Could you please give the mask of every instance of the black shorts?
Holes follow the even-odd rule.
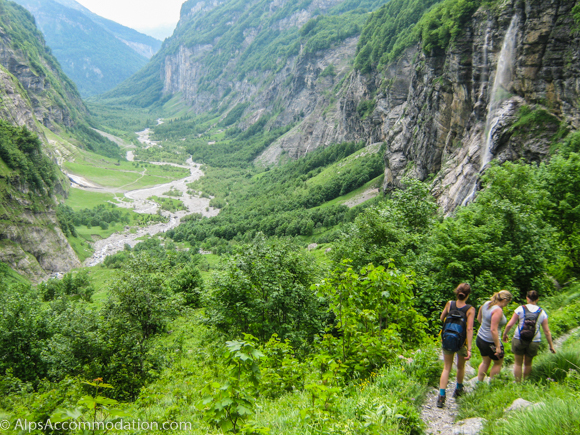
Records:
[[[495,355],[495,351],[492,350],[491,346],[494,346],[494,343],[492,343],[485,341],[478,336],[477,335],[476,341],[476,345],[478,348],[482,357],[489,357],[493,360],[497,361],[501,359]],[[500,343],[502,355],[504,353],[504,349],[503,344]]]

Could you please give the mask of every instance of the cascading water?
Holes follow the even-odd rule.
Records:
[[[499,121],[499,117],[495,119],[494,115],[503,101],[509,98],[515,65],[515,59],[516,49],[518,16],[514,14],[504,40],[498,61],[497,68],[488,109],[488,113],[486,121],[486,142],[481,157],[481,171],[492,159],[491,149],[493,134],[495,127]]]
[[[501,116],[496,116],[497,109],[501,106],[501,103],[510,97],[510,93],[515,63],[516,46],[517,38],[518,16],[514,15],[504,39],[501,51],[499,56],[493,85],[490,98],[484,133],[485,137],[485,142],[480,154],[480,173],[491,160],[493,156],[491,152],[493,141],[493,134],[497,125],[501,119]],[[475,179],[474,184],[469,194],[461,205],[466,205],[474,199],[477,188],[477,179]],[[484,47],[484,56],[487,56],[487,35]],[[483,61],[487,62],[487,58]]]

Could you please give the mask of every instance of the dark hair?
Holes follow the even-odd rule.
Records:
[[[458,300],[466,300],[469,295],[471,291],[471,288],[469,284],[466,283],[462,283],[458,285],[458,286],[454,291]]]
[[[535,290],[532,290],[528,291],[526,296],[532,301],[537,301],[539,297],[538,292]]]

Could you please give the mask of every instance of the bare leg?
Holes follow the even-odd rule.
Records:
[[[466,361],[464,357],[458,354],[457,357],[457,383],[459,384],[463,384],[464,379],[465,367],[465,363]]]
[[[502,366],[503,362],[503,358],[497,361],[494,360],[494,363],[492,369],[491,368],[490,378],[492,378],[496,376],[500,373]]]
[[[531,357],[525,356],[524,363],[524,379],[528,378],[530,376],[532,369],[532,363],[533,357]]]
[[[448,382],[449,377],[452,367],[454,354],[448,355],[449,354],[444,354],[444,367],[440,380],[440,389],[446,389]]]
[[[483,381],[485,377],[491,363],[491,358],[486,356],[482,356],[482,362],[479,366],[478,371],[478,379],[481,383]]]
[[[514,369],[513,371],[516,382],[521,382],[522,374],[522,368],[524,357],[523,355],[519,355],[515,354],[514,357]]]

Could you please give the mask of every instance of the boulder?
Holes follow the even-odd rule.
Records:
[[[477,435],[481,433],[483,429],[484,423],[487,421],[483,418],[471,418],[463,420],[456,423],[456,426],[453,430],[453,435]]]

